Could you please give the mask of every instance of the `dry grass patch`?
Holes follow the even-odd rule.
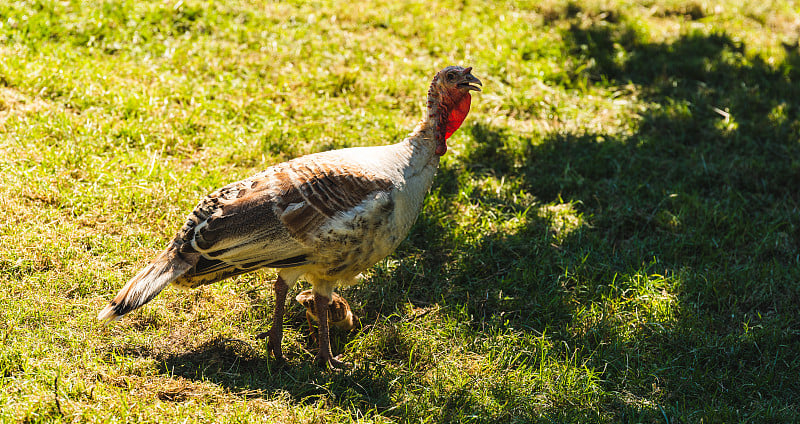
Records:
[[[0,87],[0,133],[6,131],[5,123],[8,119],[34,113],[53,109],[56,106],[51,102],[38,97],[31,97],[13,88],[7,87]]]

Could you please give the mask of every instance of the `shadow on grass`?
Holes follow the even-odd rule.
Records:
[[[371,303],[466,304],[476,330],[498,333],[507,328],[549,335],[575,348],[589,367],[602,372],[605,405],[621,420],[661,419],[664,414],[678,421],[700,418],[725,421],[752,418],[789,418],[796,414],[800,383],[795,376],[800,363],[793,353],[800,350],[796,309],[800,296],[800,109],[795,101],[800,97],[800,59],[795,48],[786,52],[786,60],[775,66],[745,54],[743,45],[724,33],[686,35],[669,44],[639,42],[633,31],[621,24],[570,28],[575,54],[592,65],[585,70],[589,80],[614,86],[635,83],[648,106],[632,136],[613,136],[598,133],[554,134],[543,140],[514,140],[508,129],[477,124],[471,128],[476,144],[457,166],[442,169],[437,181],[441,205],[429,209],[458,213],[455,198],[466,188],[460,174],[488,174],[519,179],[523,188],[541,202],[572,202],[591,225],[572,231],[556,247],[548,235],[549,220],[528,212],[528,228],[513,234],[495,233],[478,236],[469,243],[455,244],[436,213],[422,215],[409,240],[398,253],[406,263],[358,292]],[[665,318],[630,329],[616,319],[609,298],[622,302],[647,276],[664,279],[675,300]],[[523,209],[527,206],[479,191],[471,198],[493,210]],[[441,406],[441,419],[480,411],[478,406],[455,402]],[[588,324],[575,321],[579,312],[598,305],[612,308]],[[585,405],[567,405],[552,416],[582,416]],[[618,60],[619,45],[627,51],[627,60]],[[540,360],[532,354],[526,359],[535,369]],[[532,408],[523,414],[531,420],[540,415]],[[377,282],[394,286],[377,292]]]
[[[788,418],[795,414],[800,388],[796,375],[800,345],[797,337],[800,270],[800,113],[799,60],[796,48],[777,66],[743,55],[744,47],[726,34],[687,35],[670,44],[639,43],[634,31],[618,22],[610,26],[571,27],[568,37],[579,60],[594,64],[583,71],[590,82],[613,85],[636,84],[648,106],[632,136],[593,133],[549,135],[545,140],[516,139],[507,128],[473,124],[475,144],[458,165],[442,168],[436,184],[441,204],[428,206],[397,255],[400,265],[347,292],[362,303],[365,322],[393,312],[403,303],[465,305],[475,332],[501,334],[506,329],[549,337],[575,349],[561,352],[601,374],[603,411],[613,411],[612,421],[651,420],[667,415],[673,421],[731,421],[755,417]],[[190,352],[163,358],[163,372],[211,381],[237,392],[272,394],[286,391],[299,403],[325,398],[339,407],[382,412],[392,407],[391,387],[402,375],[385,367],[370,368],[368,363],[347,373],[325,373],[310,365],[275,368],[250,347],[217,339]],[[502,175],[515,180],[540,203],[571,203],[588,222],[553,243],[551,222],[520,203],[479,190],[473,198],[490,209],[523,214],[528,226],[512,235],[497,231],[462,242],[440,224],[447,214],[459,213],[456,199],[466,183],[460,178],[464,173]],[[476,423],[578,417],[598,418],[585,405],[565,402],[543,412],[534,399],[522,401],[514,415],[489,415],[461,388],[438,401],[420,399],[404,411],[403,419],[423,418],[445,423],[452,417],[476,416]],[[622,301],[642,280],[650,277],[663,279],[676,300],[664,317],[626,329],[608,299]],[[542,358],[521,346],[518,360],[536,370]],[[593,307],[612,307],[607,312],[578,323],[576,316]],[[619,45],[627,52],[626,60],[619,61]],[[435,410],[440,416],[421,416]]]
[[[263,352],[255,349],[255,343],[221,338],[211,340],[188,352],[176,354],[156,355],[160,362],[160,370],[165,373],[199,381],[209,381],[224,387],[234,394],[240,394],[249,398],[273,399],[277,394],[286,393],[297,403],[312,404],[323,401],[327,404],[336,404],[346,408],[353,404],[369,410],[382,410],[391,407],[388,386],[395,377],[381,368],[370,368],[369,363],[344,372],[327,372],[314,365],[310,360],[298,365],[281,364],[263,356]]]

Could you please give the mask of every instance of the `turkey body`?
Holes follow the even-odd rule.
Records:
[[[316,282],[315,286],[351,285],[359,274],[391,253],[405,237],[418,216],[425,194],[431,185],[438,165],[438,156],[432,155],[430,160],[418,166],[410,166],[409,161],[413,156],[414,146],[407,140],[396,145],[346,149],[309,155],[274,166],[250,178],[226,186],[205,198],[195,209],[173,242],[179,253],[190,261],[199,254],[195,265],[172,283],[179,286],[196,287],[264,267],[280,268],[286,282],[302,277]]]

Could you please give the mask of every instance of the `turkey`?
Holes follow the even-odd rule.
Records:
[[[275,307],[271,328],[260,336],[267,338],[267,348],[279,361],[284,359],[281,346],[287,292],[301,276],[311,284],[319,323],[317,363],[339,369],[345,364],[332,355],[329,336],[328,309],[335,286],[355,284],[359,274],[390,254],[406,236],[420,212],[424,198],[432,183],[440,158],[447,150],[446,140],[459,128],[469,112],[471,99],[470,91],[480,91],[481,82],[471,74],[471,67],[448,66],[435,75],[428,91],[427,106],[422,118],[411,134],[397,144],[369,147],[357,147],[311,154],[272,166],[250,178],[226,186],[205,197],[187,217],[187,221],[163,251],[133,277],[97,316],[99,320],[107,322],[115,320],[147,303],[170,284],[185,288],[193,288],[266,267],[279,269],[274,283]]]

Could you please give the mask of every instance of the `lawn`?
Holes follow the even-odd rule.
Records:
[[[0,405],[1,422],[550,423],[797,422],[800,411],[800,6],[797,1],[590,0],[585,2],[419,1],[60,1],[0,2]],[[450,63],[471,66],[484,84],[463,127],[454,135],[418,221],[396,252],[366,273],[360,285],[341,290],[362,322],[357,331],[333,333],[333,349],[353,366],[339,373],[312,366],[316,345],[308,334],[302,307],[292,300],[285,323],[285,364],[276,363],[255,335],[268,327],[273,309],[271,269],[190,291],[168,289],[149,304],[107,328],[95,321],[96,314],[124,283],[165,246],[200,198],[221,186],[298,155],[343,147],[389,144],[401,140],[421,117],[430,78]]]

